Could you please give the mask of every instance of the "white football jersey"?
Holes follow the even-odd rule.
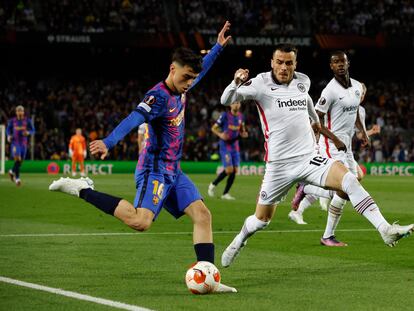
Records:
[[[355,122],[361,99],[362,89],[362,84],[356,80],[350,78],[351,86],[345,89],[334,77],[324,89],[314,109],[325,113],[325,126],[339,138],[344,143],[348,150],[351,150],[352,137],[354,134]],[[319,145],[323,144],[326,149],[329,157],[329,149],[331,148],[336,149],[332,141],[320,134]]]
[[[235,101],[250,100],[254,100],[257,106],[265,139],[265,151],[266,149],[265,161],[278,161],[292,158],[298,156],[310,154],[314,153],[315,147],[315,137],[309,120],[310,116],[314,122],[319,122],[312,100],[308,93],[310,86],[310,79],[304,74],[296,72],[292,81],[287,85],[276,83],[271,71],[260,74],[239,86],[233,81],[224,91],[221,98],[222,105],[229,105]]]

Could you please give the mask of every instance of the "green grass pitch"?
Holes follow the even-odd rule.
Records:
[[[240,292],[236,294],[200,296],[189,294],[183,282],[186,268],[195,260],[192,245],[192,224],[184,217],[177,221],[164,211],[148,233],[121,235],[89,235],[89,233],[134,233],[115,218],[106,215],[79,199],[60,193],[49,192],[47,188],[53,177],[39,174],[23,174],[23,187],[17,188],[4,176],[0,178],[0,276],[6,277],[159,310],[412,310],[414,305],[414,237],[404,239],[394,248],[388,248],[366,219],[356,213],[348,203],[337,233],[338,238],[349,243],[347,248],[327,248],[319,245],[319,239],[325,226],[326,214],[316,207],[309,209],[304,216],[309,225],[299,226],[287,220],[292,189],[286,202],[279,206],[274,219],[266,231],[259,233],[252,238],[235,263],[228,270],[220,266],[221,253],[240,228],[245,218],[253,212],[261,177],[237,177],[231,193],[238,199],[230,202],[207,197],[206,189],[213,175],[192,175],[212,213],[217,265],[221,272],[223,283],[235,286]],[[366,177],[364,185],[374,198],[389,221],[399,220],[402,225],[414,222],[414,177]],[[0,282],[0,310],[111,310],[108,307]],[[132,200],[135,194],[133,175],[95,176],[96,189]],[[76,234],[82,235],[22,236],[20,234]],[[217,189],[218,196],[224,187],[224,181]]]

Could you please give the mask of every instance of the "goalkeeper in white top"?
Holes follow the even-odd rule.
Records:
[[[391,225],[385,220],[374,201],[360,184],[357,179],[341,162],[315,154],[315,139],[309,117],[314,121],[316,129],[320,129],[320,123],[308,93],[310,81],[306,75],[295,72],[296,66],[297,49],[293,45],[283,44],[276,47],[271,60],[272,71],[260,74],[248,81],[249,70],[244,69],[237,70],[231,83],[222,94],[221,101],[222,105],[229,105],[236,101],[255,100],[259,113],[263,131],[265,138],[266,160],[266,169],[254,215],[247,217],[241,230],[222,254],[222,266],[228,267],[246,244],[247,239],[257,231],[264,229],[270,222],[274,214],[277,204],[283,200],[291,187],[298,181],[303,181],[315,185],[342,191],[347,194],[355,209],[366,217],[379,231],[386,244],[393,245],[402,237],[408,235],[413,231],[414,225],[405,226]],[[326,136],[330,134],[323,132]]]

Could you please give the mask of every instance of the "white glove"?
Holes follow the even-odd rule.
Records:
[[[71,157],[73,156],[73,152],[70,148],[68,153],[69,155],[69,157]]]
[[[87,152],[88,151],[84,150],[83,155],[84,158],[88,157],[87,156]]]

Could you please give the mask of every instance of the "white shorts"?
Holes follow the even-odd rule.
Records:
[[[335,147],[330,146],[328,154],[326,148],[324,145],[320,145],[319,151],[322,156],[325,157],[331,158],[339,161],[343,163],[346,168],[353,174],[357,177],[357,167],[358,165],[354,158],[354,156],[352,150],[348,149],[348,151],[346,152],[342,151],[338,151]]]
[[[293,158],[290,162],[285,163],[275,162],[267,162],[264,176],[259,195],[258,204],[267,205],[277,204],[285,199],[288,192],[293,185],[300,181],[312,184],[317,186],[324,187],[329,169],[336,160],[319,155],[315,153],[316,154],[302,156]]]

